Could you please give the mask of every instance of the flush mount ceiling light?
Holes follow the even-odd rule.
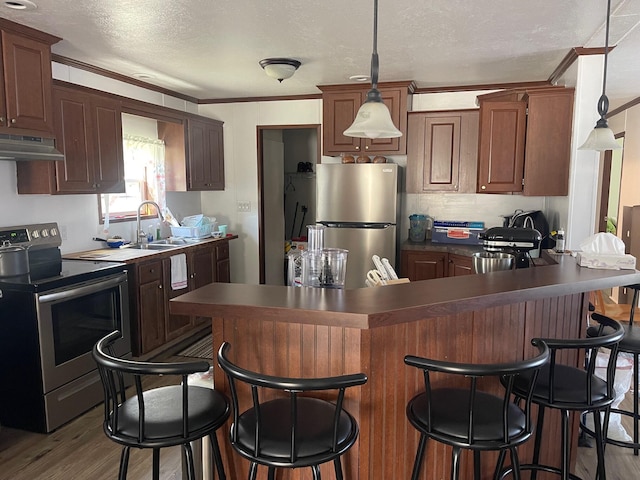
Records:
[[[268,58],[260,61],[259,63],[267,75],[281,82],[285,79],[290,78],[300,66],[301,62],[295,59],[283,58]]]
[[[28,0],[11,0],[9,1],[4,1],[3,4],[5,7],[17,10],[33,10],[37,8],[36,4]]]
[[[610,13],[611,0],[608,0],[607,5],[606,27],[605,38],[604,69],[603,77],[602,94],[599,99],[597,108],[600,118],[584,144],[578,150],[593,150],[597,151],[616,150],[622,148],[615,139],[613,132],[608,126],[606,116],[609,105],[609,100],[605,93],[606,89],[607,64],[609,45],[609,35]]]
[[[402,132],[399,131],[393,123],[387,106],[383,103],[381,95],[377,88],[379,67],[377,48],[377,30],[378,0],[374,0],[373,50],[371,64],[371,77],[372,87],[367,94],[367,98],[364,104],[360,108],[352,125],[342,133],[346,136],[365,138],[392,138],[402,136]]]

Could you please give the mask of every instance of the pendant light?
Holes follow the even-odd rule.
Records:
[[[368,91],[366,101],[359,109],[355,119],[351,126],[343,132],[344,136],[376,139],[374,138],[392,138],[402,136],[402,132],[399,131],[393,123],[387,106],[383,103],[381,95],[377,88],[379,65],[377,49],[377,24],[378,0],[374,0],[373,52],[371,62],[371,76],[372,88]]]
[[[607,64],[609,47],[609,37],[610,11],[611,0],[607,0],[607,10],[605,40],[604,67],[602,93],[598,101],[598,111],[600,118],[597,122],[595,128],[590,134],[586,141],[578,150],[593,150],[597,151],[616,150],[622,148],[615,140],[612,130],[608,126],[606,116],[609,105],[609,100],[605,93],[606,87]]]

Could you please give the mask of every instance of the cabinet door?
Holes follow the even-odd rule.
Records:
[[[192,289],[196,289],[213,282],[215,278],[214,271],[217,267],[215,256],[215,249],[212,247],[207,247],[195,251],[192,257],[192,269],[191,273]],[[199,325],[210,321],[210,317],[194,317],[194,325]]]
[[[361,138],[349,137],[342,134],[352,123],[363,100],[363,93],[359,90],[357,91],[335,92],[325,92],[323,95],[323,121],[322,125],[323,133],[323,154],[329,156],[335,156],[344,153],[361,151]]]
[[[538,196],[566,196],[568,192],[571,145],[572,119],[574,96],[574,88],[553,88],[528,92],[528,109],[526,135],[526,149],[524,165],[524,194]]]
[[[168,309],[166,312],[166,320],[164,323],[164,330],[166,342],[176,338],[190,330],[193,326],[193,318],[189,315],[181,315],[171,314]],[[190,277],[193,275],[193,261],[191,252],[187,252],[186,255],[188,283],[188,287],[183,289],[173,290],[171,287],[171,262],[170,258],[162,259],[164,284],[166,285],[166,301],[186,293],[192,290]]]
[[[521,192],[524,172],[524,157],[526,118],[526,106],[524,102],[497,102],[483,101],[480,105],[480,130],[478,172],[478,193]]]
[[[120,103],[109,99],[92,96],[90,100],[91,112],[91,128],[93,136],[92,156],[87,160],[93,164],[94,182],[97,191],[104,193],[125,193],[122,121]]]
[[[475,274],[472,263],[472,259],[471,257],[455,254],[450,253],[449,256],[448,276],[455,276]]]
[[[163,277],[162,262],[159,260],[139,265],[137,271],[139,284],[138,291],[139,333],[140,333],[141,353],[145,353],[161,346],[165,343],[165,294],[163,286]]]
[[[193,191],[212,190],[224,190],[224,163],[223,140],[223,125],[193,120],[188,121],[189,135],[188,189]]]
[[[402,268],[402,276],[406,277],[413,281],[425,280],[445,277],[447,270],[448,254],[444,252],[416,251],[407,250],[403,250],[401,254]]]
[[[408,127],[407,168],[407,192],[417,193],[451,191],[463,193],[475,193],[476,189],[478,123],[479,115],[477,111],[453,111],[449,112],[418,112],[409,114]]]
[[[53,94],[56,118],[56,126],[57,148],[66,156],[64,161],[55,162],[56,193],[94,193],[98,190],[94,180],[94,174],[93,163],[88,160],[92,157],[93,147],[91,137],[92,133],[89,127],[91,123],[91,117],[89,95],[84,93],[56,87]]]
[[[1,126],[12,129],[22,129],[52,134],[53,128],[51,88],[52,82],[50,46],[44,43],[8,32],[1,31],[4,86],[4,92],[6,109]]]
[[[215,281],[222,283],[230,283],[230,270],[229,247],[229,241],[223,241],[221,242],[217,242],[216,249],[216,272]]]

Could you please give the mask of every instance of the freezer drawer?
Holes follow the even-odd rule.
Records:
[[[375,253],[382,258],[387,258],[395,268],[396,225],[390,225],[384,228],[356,228],[348,227],[342,228],[330,227],[325,229],[324,246],[328,248],[342,248],[348,250],[345,288],[358,288],[365,287],[366,272],[374,268],[372,257]]]

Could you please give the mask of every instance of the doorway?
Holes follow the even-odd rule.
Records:
[[[261,284],[286,285],[287,267],[285,249],[285,242],[306,235],[306,226],[315,223],[315,167],[320,161],[320,125],[297,125],[293,126],[258,126],[257,136],[258,142],[259,236],[259,278]]]

